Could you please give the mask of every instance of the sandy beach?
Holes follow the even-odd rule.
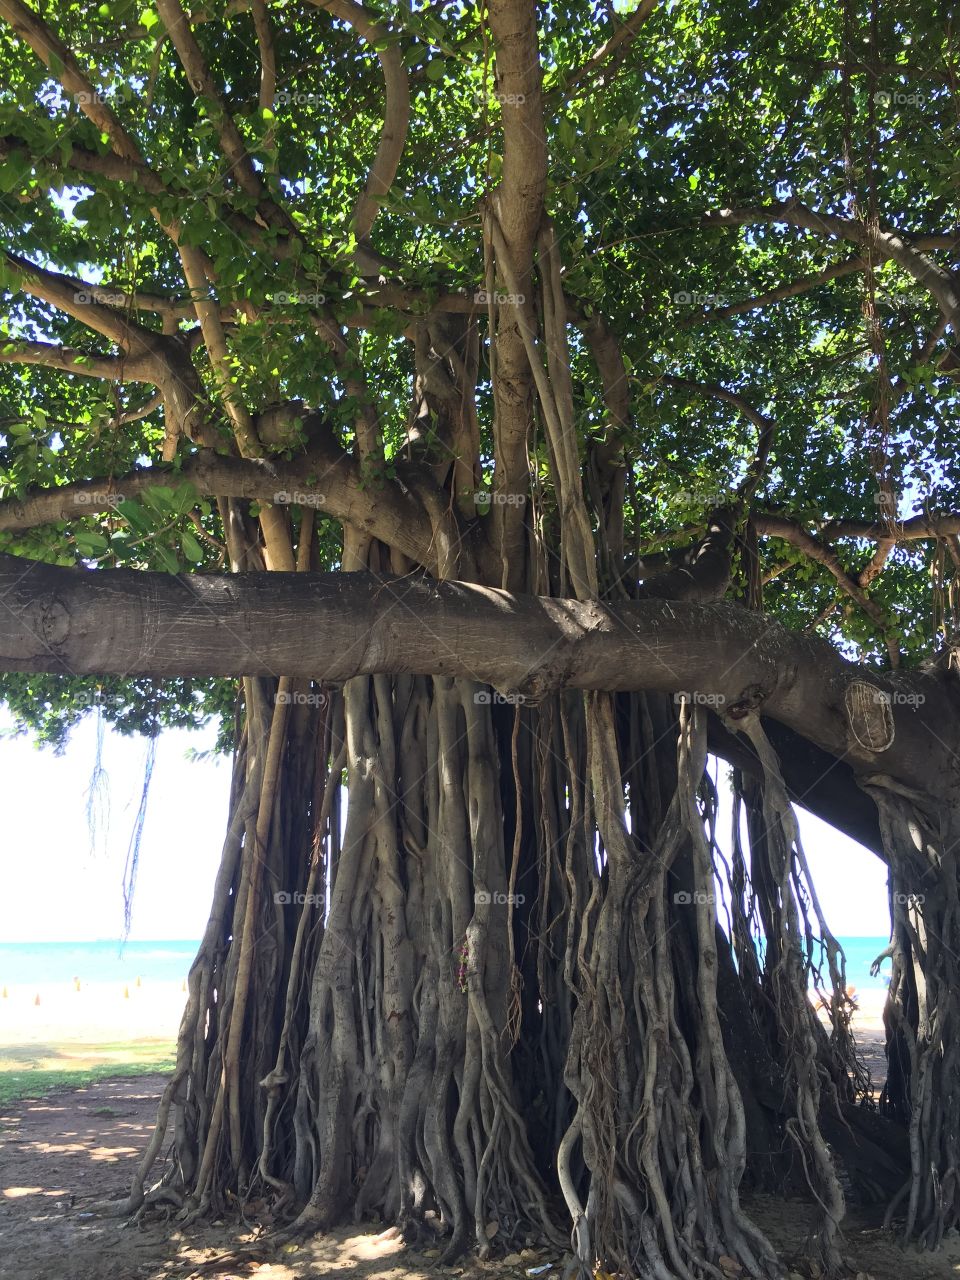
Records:
[[[863,990],[853,989],[853,997],[856,1007],[852,1021],[854,1032],[862,1035],[880,1033],[884,1031],[882,1015],[887,992],[882,989],[870,988]],[[825,1021],[825,1014],[821,1009],[820,1015]]]
[[[6,986],[0,993],[0,1070],[12,1065],[43,1069],[109,1063],[114,1057],[110,1047],[142,1045],[145,1051],[168,1045],[175,1041],[186,998],[181,982],[151,982],[143,979],[141,985],[111,982],[95,983],[52,983],[28,986],[23,984]]]
[[[19,984],[4,988],[0,1001],[0,1070],[5,1057],[15,1056],[22,1063],[24,1050],[33,1050],[38,1063],[48,1048],[62,1066],[64,1058],[85,1046],[144,1041],[169,1043],[175,1040],[186,998],[182,982],[158,982],[143,980],[141,985],[112,982],[92,983],[80,982],[78,991],[73,983]],[[855,1032],[872,1045],[883,1031],[882,1014],[885,992],[876,988],[853,993],[858,1007],[853,1022]]]

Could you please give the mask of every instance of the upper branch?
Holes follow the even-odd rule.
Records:
[[[960,301],[950,273],[939,266],[909,238],[889,229],[873,229],[859,221],[811,210],[795,200],[755,208],[725,209],[710,212],[703,218],[704,226],[723,225],[739,226],[760,223],[783,223],[808,230],[818,235],[846,241],[876,252],[883,258],[895,261],[933,295],[948,323],[955,328]]]
[[[776,433],[776,422],[757,411],[741,396],[716,383],[702,383],[665,375],[658,379],[658,383],[682,390],[689,391],[694,394],[720,400],[735,407],[744,418],[757,428],[758,438],[756,450],[746,476],[738,491],[741,499],[748,501],[762,482],[765,474],[769,456]]]
[[[541,225],[547,173],[547,150],[543,108],[542,83],[536,7],[528,0],[490,0],[489,18],[496,54],[496,80],[498,97],[502,105],[504,143],[502,179],[495,196],[495,210],[517,274],[525,275],[531,264],[534,244]]]
[[[640,0],[638,7],[617,29],[611,37],[567,79],[564,91],[567,97],[571,96],[573,90],[582,81],[601,69],[604,82],[627,56],[631,44],[656,6],[657,0]]]
[[[103,99],[83,72],[73,51],[54,34],[42,19],[19,0],[0,0],[0,15],[32,50],[44,65],[54,73],[80,109],[109,140],[114,152],[125,160],[143,163],[139,149],[109,105]]]
[[[358,201],[354,214],[354,233],[357,241],[366,240],[373,226],[382,200],[393,185],[406,141],[410,112],[409,82],[402,54],[387,28],[375,21],[364,7],[353,0],[310,0],[316,6],[324,9],[354,28],[363,40],[376,51],[384,78],[386,101],[384,120],[376,155],[368,176],[365,191]]]
[[[244,193],[259,203],[264,201],[264,189],[254,167],[245,142],[216,85],[179,0],[158,0],[157,8],[173,44],[191,87],[197,97],[204,100],[211,112],[223,153],[238,184]]]

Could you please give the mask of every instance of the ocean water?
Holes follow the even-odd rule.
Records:
[[[199,946],[199,941],[141,941],[122,944],[109,940],[93,942],[0,944],[0,985],[56,983],[67,983],[78,977],[83,982],[132,982],[139,976],[146,982],[179,982],[186,977]],[[837,938],[846,953],[847,982],[860,990],[885,989],[890,972],[890,961],[885,961],[877,978],[870,977],[870,964],[888,946],[886,937],[851,937]]]
[[[889,939],[885,936],[876,937],[854,936],[848,937],[838,936],[837,940],[843,948],[846,959],[846,972],[848,984],[855,986],[860,992],[874,989],[885,990],[888,984],[891,972],[891,963],[889,959],[884,960],[876,978],[870,976],[870,965],[888,947]]]
[[[78,977],[83,983],[132,983],[139,977],[145,982],[180,982],[187,976],[199,946],[199,940],[131,941],[121,945],[116,939],[90,942],[36,943],[0,943],[0,985],[67,983]]]

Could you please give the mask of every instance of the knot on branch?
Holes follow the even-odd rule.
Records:
[[[859,746],[875,753],[886,751],[894,743],[895,729],[891,697],[886,691],[865,681],[854,680],[846,687],[844,699],[850,733]]]
[[[70,612],[66,604],[56,595],[46,600],[41,599],[26,606],[21,613],[24,627],[35,635],[47,652],[55,654],[59,659],[61,648],[65,645],[70,633]]]
[[[770,691],[760,684],[754,684],[746,687],[741,693],[740,697],[733,702],[726,708],[725,717],[735,721],[740,721],[757,712],[769,695]]]
[[[569,662],[546,663],[526,677],[513,688],[503,691],[505,700],[524,704],[537,705],[553,694],[559,692],[566,687],[571,668]]]

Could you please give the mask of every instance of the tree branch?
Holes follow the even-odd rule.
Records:
[[[601,84],[606,82],[628,54],[630,45],[636,38],[641,28],[656,6],[657,0],[641,0],[637,8],[602,46],[568,78],[564,87],[564,97],[570,97],[574,88],[600,68],[616,53],[613,67],[606,67],[603,72]]]
[[[143,163],[139,150],[114,113],[83,72],[73,51],[54,34],[41,18],[19,0],[0,0],[0,18],[4,19],[59,81],[82,112],[108,138],[115,153],[125,160],[139,164]]]
[[[178,0],[157,0],[157,10],[177,53],[194,94],[205,101],[210,109],[224,155],[239,186],[250,198],[259,204],[264,201],[264,189],[251,160],[247,146],[215,83],[194,35],[187,16]]]
[[[108,381],[154,382],[152,362],[143,359],[134,360],[111,356],[93,355],[79,350],[42,342],[10,341],[0,348],[0,363],[35,365]]]
[[[512,267],[520,278],[525,277],[532,260],[534,242],[541,225],[547,173],[547,153],[542,94],[542,75],[535,7],[526,0],[490,0],[489,11],[490,26],[496,52],[496,87],[501,104],[504,141],[502,181],[494,196],[494,209],[512,257]]]
[[[842,588],[876,624],[886,640],[889,627],[889,621],[884,611],[867,595],[858,579],[847,572],[833,548],[792,521],[769,516],[754,515],[753,519],[758,533],[780,538],[801,550],[807,557],[824,566]],[[891,659],[895,666],[899,658],[899,651],[891,650]]]
[[[776,422],[760,413],[738,394],[730,391],[719,384],[711,383],[705,384],[685,379],[663,375],[657,379],[658,384],[689,391],[694,394],[720,400],[731,405],[758,430],[757,448],[746,477],[740,487],[739,496],[745,500],[749,500],[763,480],[770,451],[776,432]]]
[[[188,459],[178,473],[154,467],[138,468],[123,477],[84,481],[0,502],[0,531],[21,531],[51,523],[66,522],[101,511],[114,511],[117,501],[136,498],[149,489],[187,480],[205,497],[227,496],[283,505],[292,502],[312,507],[398,548],[411,560],[433,569],[437,552],[431,548],[430,522],[412,493],[404,494],[398,485],[385,483],[378,488],[365,479],[361,465],[329,438],[314,441],[308,453],[293,463],[274,458],[265,463],[221,456],[207,450]]]
[[[134,358],[156,356],[156,332],[140,325],[126,313],[95,301],[97,294],[103,296],[103,289],[39,266],[12,253],[4,252],[3,259],[6,266],[16,274],[23,291],[46,302],[76,319],[86,326],[126,348]]]
[[[861,222],[811,210],[795,200],[754,208],[717,210],[704,215],[703,226],[739,226],[755,224],[783,223],[811,231],[815,234],[843,240],[876,251],[882,258],[895,261],[934,296],[947,322],[955,329],[960,302],[950,273],[941,268],[909,239],[897,232],[882,228],[875,232]]]
[[[856,255],[832,265],[815,274],[806,276],[745,300],[724,307],[712,308],[707,315],[711,319],[724,319],[758,309],[777,302],[801,295],[835,279],[865,271],[868,263],[862,256]],[[954,235],[916,237],[912,242],[914,248],[923,251],[939,249],[952,249],[960,245],[960,236]],[[686,323],[695,323],[696,317]]]
[[[386,102],[383,125],[376,155],[368,175],[365,191],[358,201],[354,213],[353,229],[357,242],[367,239],[372,229],[382,200],[394,183],[406,140],[410,116],[409,83],[402,54],[388,28],[376,22],[365,8],[352,0],[309,0],[353,28],[364,41],[376,51],[384,79]]]
[[[711,692],[733,729],[748,714],[763,712],[849,763],[859,775],[883,773],[941,806],[943,776],[954,771],[959,757],[960,691],[951,673],[935,672],[892,677],[846,661],[826,642],[790,632],[763,616],[729,604],[641,601],[607,605],[563,599],[519,596],[486,587],[409,577],[385,579],[366,574],[261,574],[177,576],[134,571],[66,569],[3,555],[0,559],[0,670],[167,676],[287,675],[342,681],[361,674],[423,674],[469,678],[536,700],[560,688]],[[880,727],[885,748],[871,750]]]

